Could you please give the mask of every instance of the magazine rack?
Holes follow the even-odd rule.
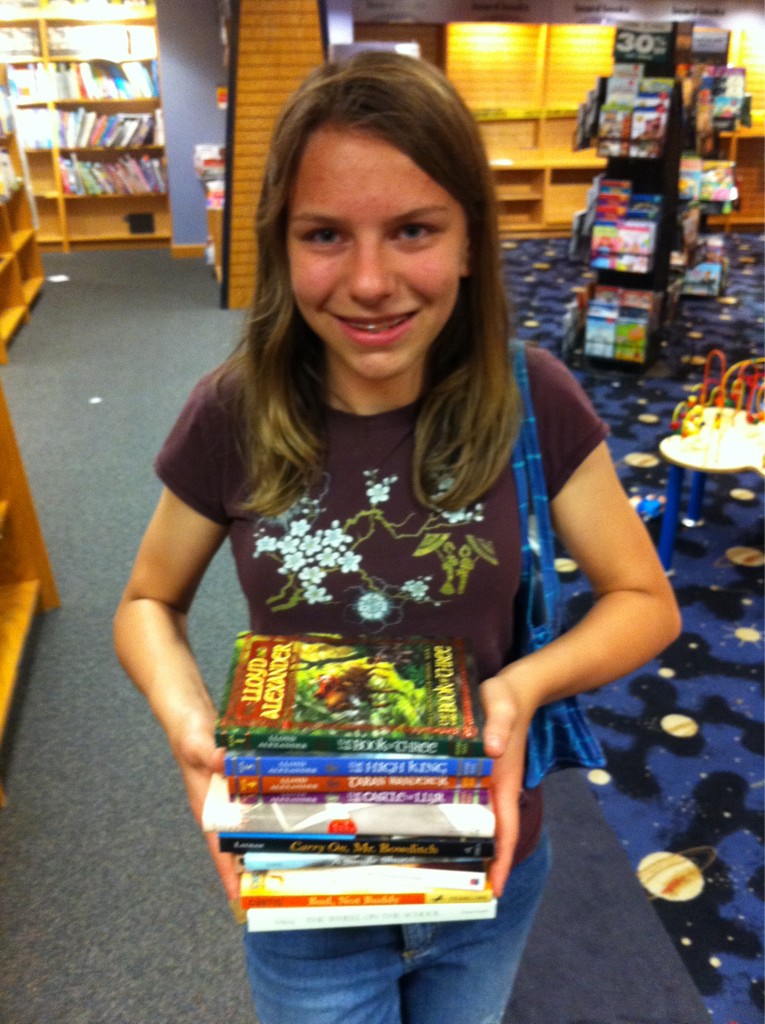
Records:
[[[629,25],[616,32],[615,59],[617,66],[637,68],[642,80],[672,80],[659,144],[651,147],[650,112],[639,122],[637,102],[631,113],[632,127],[630,155],[623,155],[626,146],[614,145],[615,155],[609,155],[603,178],[608,182],[625,183],[633,197],[662,197],[650,221],[653,225],[649,260],[632,270],[626,261],[619,268],[595,265],[597,270],[596,295],[606,295],[618,312],[610,345],[594,341],[590,332],[584,340],[584,361],[590,368],[642,371],[657,358],[662,323],[669,319],[672,307],[670,259],[677,235],[677,188],[682,144],[682,104],[679,84],[675,79],[675,68],[689,42],[684,24],[645,26],[644,39]],[[629,310],[639,303],[648,315],[631,315]],[[650,28],[654,30],[654,46],[646,45],[651,38]],[[638,123],[645,125],[645,132],[634,130]],[[605,80],[601,85],[603,100],[607,85]],[[623,318],[624,305],[629,311]]]

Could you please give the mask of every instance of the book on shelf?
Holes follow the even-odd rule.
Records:
[[[248,931],[257,932],[300,929],[330,928],[394,924],[435,923],[446,921],[486,920],[496,916],[496,899],[471,902],[451,903],[426,903],[411,905],[276,908],[250,909],[246,911],[246,923]]]
[[[260,755],[228,751],[225,756],[224,774],[233,777],[266,777],[283,778],[304,776],[312,778],[331,777],[413,777],[426,776],[441,780],[449,777],[486,779],[492,773],[493,761],[488,757],[426,756],[422,757],[393,754],[383,754],[363,756],[343,755]]]
[[[349,793],[364,791],[369,792],[457,792],[469,792],[488,789],[491,777],[478,778],[474,776],[394,775],[355,775],[333,776],[292,775],[265,776],[226,776],[230,796],[242,796]]]
[[[313,834],[423,836],[488,838],[494,835],[495,817],[489,806],[477,803],[407,804],[353,803],[312,804],[285,802],[266,803],[262,801],[251,804],[229,794],[225,778],[217,773],[212,776],[202,813],[202,827],[206,832],[284,834],[307,835]]]
[[[383,857],[405,861],[418,861],[492,858],[495,852],[494,838],[449,837],[437,836],[357,835],[348,838],[341,833],[296,835],[283,833],[269,834],[260,833],[220,832],[219,837],[219,850],[239,855],[254,854],[326,854],[346,856]]]
[[[322,635],[276,636],[242,633],[237,638],[229,674],[216,725],[217,743],[231,750],[366,754],[370,753],[482,755],[481,709],[474,663],[466,643],[459,639],[342,638]]]

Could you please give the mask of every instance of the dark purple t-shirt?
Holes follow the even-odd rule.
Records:
[[[399,636],[465,636],[471,641],[480,677],[487,679],[507,663],[513,640],[513,602],[520,580],[520,538],[515,483],[510,465],[480,502],[456,513],[439,513],[417,504],[411,488],[411,467],[416,405],[366,417],[328,410],[327,459],[320,485],[288,511],[274,518],[242,513],[239,506],[246,489],[246,477],[236,443],[236,423],[207,376],[196,386],[156,460],[157,472],[164,484],[195,511],[228,528],[239,579],[249,607],[251,630],[268,633],[326,632]],[[548,492],[553,499],[577,467],[605,437],[607,430],[569,370],[543,349],[528,350],[528,368]],[[522,800],[522,833],[516,860],[533,850],[541,822],[541,791],[533,791]]]

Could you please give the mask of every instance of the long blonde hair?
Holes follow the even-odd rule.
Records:
[[[238,375],[245,432],[243,442],[252,493],[247,508],[265,515],[278,515],[296,501],[322,470],[324,451],[324,347],[299,314],[292,297],[286,239],[289,198],[310,133],[325,125],[367,131],[399,149],[459,202],[466,213],[470,251],[470,275],[462,280],[455,310],[429,352],[425,386],[416,426],[412,481],[419,502],[451,510],[459,509],[483,496],[507,463],[518,420],[520,404],[508,354],[509,310],[501,273],[493,180],[476,123],[458,94],[442,73],[424,61],[390,52],[366,52],[342,64],[326,64],[315,70],[289,99],[275,125],[257,213],[258,264],[254,300],[241,343],[225,369]]]

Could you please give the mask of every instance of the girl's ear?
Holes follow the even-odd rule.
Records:
[[[460,268],[460,277],[464,278],[471,276],[471,261],[470,244],[469,240],[466,240],[461,257]]]

